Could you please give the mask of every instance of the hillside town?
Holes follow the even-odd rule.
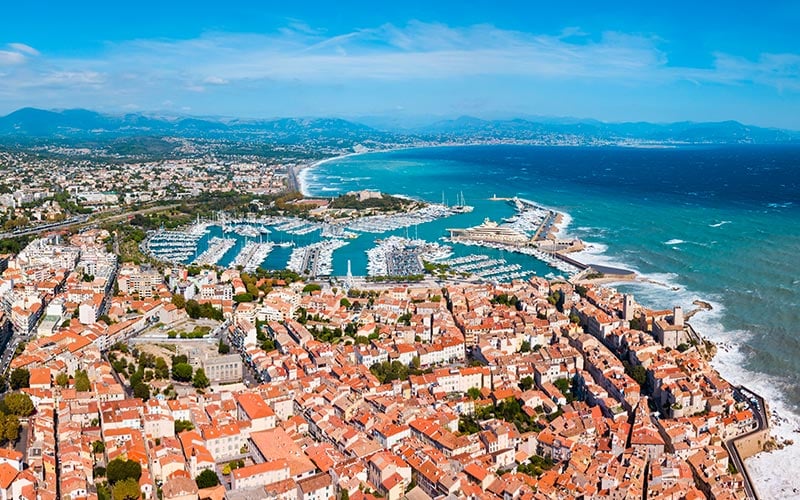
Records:
[[[274,152],[270,156],[220,154],[216,148],[199,148],[193,141],[173,139],[180,144],[181,157],[150,155],[146,157],[130,156],[108,159],[99,151],[70,148],[50,148],[43,152],[20,152],[0,151],[0,164],[3,168],[4,177],[0,183],[0,229],[9,232],[56,222],[69,221],[73,217],[137,204],[170,201],[174,202],[208,193],[227,192],[233,191],[258,196],[274,194],[286,189],[289,169],[300,162],[297,152]]]
[[[107,249],[107,231],[93,228],[77,234],[52,234],[34,240],[18,254],[2,256],[0,282],[6,396],[0,408],[5,446],[0,449],[0,491],[3,499],[301,499],[554,498],[743,499],[751,495],[740,460],[762,448],[769,438],[763,400],[723,380],[709,364],[711,347],[690,328],[681,309],[653,311],[618,291],[535,277],[504,284],[446,281],[441,285],[367,282],[362,289],[303,280],[295,273],[188,267],[156,268],[118,261]]]

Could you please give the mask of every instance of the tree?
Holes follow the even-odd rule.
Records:
[[[133,460],[125,460],[118,458],[108,462],[106,470],[106,475],[109,482],[112,486],[119,482],[131,479],[136,481],[138,486],[138,482],[142,472],[140,464]]]
[[[476,387],[470,387],[467,392],[467,396],[468,395],[470,399],[475,400],[479,399],[481,396],[480,390]]]
[[[192,366],[185,362],[181,362],[173,365],[172,370],[172,378],[178,381],[185,382],[192,380],[192,373],[193,371]]]
[[[199,368],[195,373],[192,382],[194,387],[199,389],[203,389],[209,386],[210,382],[203,368]]]
[[[351,306],[351,302],[346,298],[342,298],[340,301],[340,305],[341,307],[350,308]]]
[[[526,391],[530,390],[533,386],[534,382],[532,378],[530,376],[526,376],[520,380],[519,384],[518,384],[521,390]]]
[[[76,391],[81,392],[86,392],[91,390],[91,383],[88,376],[87,372],[83,370],[76,370],[75,375],[75,387]]]
[[[105,450],[105,446],[103,442],[104,441],[97,440],[92,443],[92,452],[95,454],[103,453]]]
[[[303,293],[310,293],[312,292],[321,290],[321,286],[317,284],[310,283],[310,284],[305,285],[303,289],[302,290]]]
[[[221,354],[226,354],[230,353],[230,345],[226,344],[221,338],[218,344],[218,353]]]
[[[141,495],[141,490],[138,481],[130,478],[118,482],[113,486],[112,495],[113,500],[138,500]]]
[[[178,309],[182,309],[186,307],[186,301],[183,295],[179,294],[174,294],[172,297],[171,301],[173,305],[175,305]]]
[[[519,352],[524,353],[528,352],[531,350],[531,346],[530,341],[526,340],[524,340],[521,344]]]
[[[147,401],[150,397],[150,389],[148,385],[142,382],[140,382],[133,387],[133,393],[135,397]]]
[[[217,474],[213,471],[209,469],[205,469],[197,476],[195,480],[199,489],[214,487],[220,484]]]
[[[158,357],[155,361],[155,374],[156,378],[160,379],[164,379],[169,378],[169,368],[164,358]]]
[[[62,387],[67,387],[69,383],[69,377],[66,373],[62,372],[56,376],[56,384]]]
[[[30,375],[29,371],[23,368],[18,368],[13,370],[10,376],[10,385],[13,390],[18,390],[22,388],[28,388],[29,386]]]
[[[254,296],[252,294],[248,293],[241,293],[243,294],[238,294],[233,297],[234,302],[238,303],[251,302],[254,300]]]
[[[174,425],[174,430],[176,435],[182,432],[194,429],[194,426],[192,422],[187,420],[175,420]]]
[[[34,406],[29,395],[22,393],[13,393],[6,396],[4,404],[10,413],[14,415],[26,417],[30,415],[34,412]]]
[[[2,438],[12,443],[15,443],[19,437],[20,422],[17,416],[13,415],[6,415],[3,420],[2,433]]]

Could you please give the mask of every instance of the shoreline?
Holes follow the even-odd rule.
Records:
[[[678,144],[654,145],[639,145],[624,143],[615,143],[596,145],[554,144],[543,144],[533,141],[498,141],[494,142],[446,142],[432,144],[428,143],[392,146],[385,149],[373,149],[336,155],[331,157],[295,165],[290,168],[289,181],[289,189],[293,188],[304,196],[310,197],[302,173],[323,164],[345,158],[376,153],[387,153],[406,150],[482,146],[512,146],[551,147],[577,147],[604,148],[608,147],[629,148],[677,148],[683,146]]]
[[[745,356],[739,347],[746,341],[732,340],[739,332],[728,331],[719,323],[725,308],[713,298],[697,298],[704,296],[694,293],[672,280],[678,276],[662,277],[663,274],[643,274],[632,268],[637,276],[635,280],[622,280],[610,277],[600,280],[591,280],[600,286],[611,287],[632,285],[650,288],[641,292],[644,296],[650,295],[651,300],[643,299],[646,303],[651,302],[653,294],[659,288],[669,301],[692,303],[695,307],[691,316],[692,324],[701,337],[720,347],[710,360],[712,367],[728,382],[735,385],[744,385],[764,396],[771,411],[767,419],[770,437],[780,443],[797,436],[795,429],[797,417],[782,401],[780,389],[775,386],[775,378],[746,367],[744,363]],[[789,445],[782,449],[771,451],[761,451],[745,460],[745,465],[751,475],[757,491],[764,498],[770,497],[779,488],[783,496],[792,491],[785,489],[788,476],[775,474],[786,465],[779,457],[791,454],[798,447]],[[331,161],[352,156],[374,153],[386,153],[399,150],[490,145],[483,143],[461,143],[457,144],[426,144],[350,153],[336,156],[297,166],[298,179],[302,180],[301,172]],[[578,253],[575,257],[584,262],[614,266],[617,259],[608,255],[608,245],[587,242],[587,250]],[[556,210],[564,215],[563,220],[554,225],[562,237],[568,236],[572,218],[568,212]],[[306,181],[301,181],[301,192],[308,197]]]

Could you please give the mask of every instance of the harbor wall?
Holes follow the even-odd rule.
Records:
[[[734,444],[742,460],[746,459],[755,455],[762,451],[763,451],[765,443],[770,439],[769,428],[763,429],[734,440]]]
[[[555,256],[561,260],[570,264],[582,270],[586,270],[589,266],[563,254],[560,252],[555,252]]]

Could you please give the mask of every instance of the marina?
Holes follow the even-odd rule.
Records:
[[[455,216],[460,220],[476,220],[459,192],[457,205],[431,204],[411,212],[386,215],[373,215],[342,221],[320,221],[290,216],[268,216],[232,219],[220,213],[214,221],[199,221],[182,231],[159,232],[148,239],[143,249],[160,260],[184,263],[191,262],[252,270],[260,266],[272,269],[290,268],[316,276],[342,274],[348,260],[353,261],[354,272],[372,276],[421,274],[423,260],[451,266],[454,271],[487,280],[514,279],[550,270],[574,276],[586,268],[561,253],[583,247],[579,240],[557,240],[554,235],[560,214],[522,198],[494,198],[513,210],[512,214],[503,214],[494,222],[486,218],[483,223],[464,230],[447,229],[449,236],[443,236],[444,218]],[[330,241],[355,243],[352,250],[334,253],[343,244]],[[485,248],[487,253],[465,255],[473,245]],[[359,236],[367,233],[386,236],[374,242]],[[537,265],[536,261],[546,264],[549,270]],[[440,240],[454,244],[446,247]],[[241,249],[233,255],[232,248]]]
[[[432,204],[412,212],[389,215],[378,215],[359,218],[347,225],[348,229],[355,231],[373,233],[381,233],[409,227],[433,221],[437,219],[448,217],[457,213],[452,207],[448,207],[442,204]]]
[[[204,233],[200,230],[188,231],[169,231],[161,229],[152,235],[142,243],[142,251],[151,255],[155,258],[163,261],[184,263],[196,255],[198,242],[202,237]]]
[[[393,236],[380,241],[376,247],[367,250],[368,262],[367,266],[368,276],[406,276],[423,274],[423,260],[432,261],[441,260],[452,253],[452,248],[418,239],[410,239]]]
[[[248,242],[237,255],[233,262],[229,267],[237,267],[241,266],[244,271],[251,272],[258,268],[271,252],[274,245],[268,242],[264,243]]]
[[[333,252],[337,249],[347,245],[348,241],[333,239],[335,240],[325,240],[302,247],[296,248],[292,253],[287,264],[287,268],[298,273],[307,275],[313,277],[331,275],[333,270],[332,262],[333,258]]]
[[[228,251],[236,245],[237,240],[232,238],[224,238],[212,237],[209,241],[207,249],[194,260],[194,263],[200,265],[216,265]]]

